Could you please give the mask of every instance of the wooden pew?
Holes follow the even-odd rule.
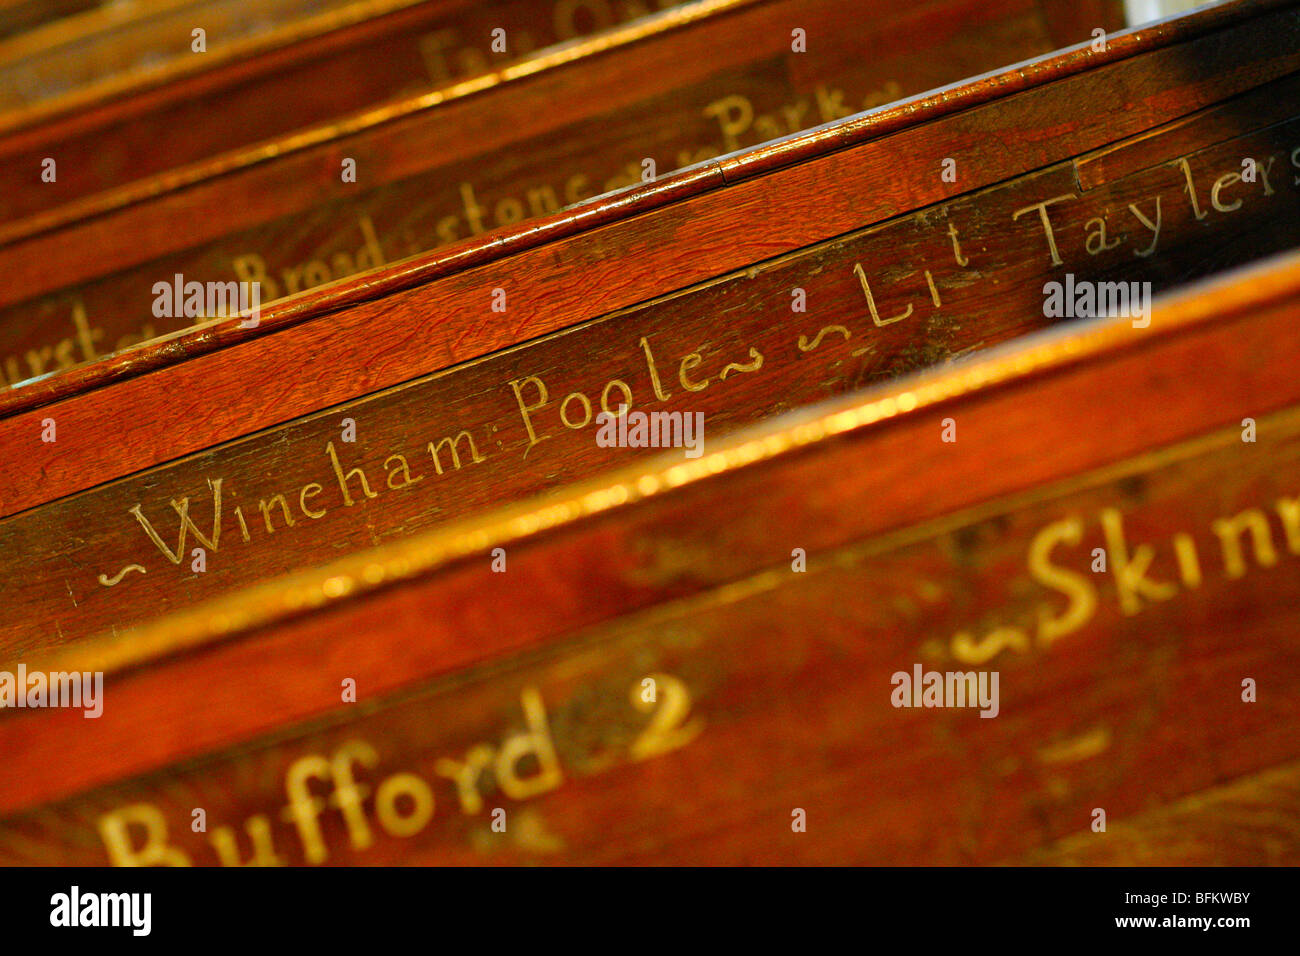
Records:
[[[38,27],[82,11],[93,9],[100,5],[100,0],[0,0],[0,39],[21,35]]]
[[[120,58],[140,45],[156,61],[161,44],[182,45],[178,54],[146,75],[116,73],[106,88],[102,83],[36,106],[0,114],[0,188],[0,220],[12,220],[235,149],[372,108],[398,98],[424,95],[449,84],[483,77],[533,51],[675,5],[674,0],[511,0],[489,4],[442,0],[332,3],[303,20],[301,15],[253,37],[241,37],[230,20],[251,22],[249,8],[268,7],[266,0],[223,1],[184,7],[177,16],[151,21],[135,41],[115,34],[97,38]],[[208,28],[210,47],[203,55],[191,54],[190,28],[203,24]],[[58,180],[44,183],[40,176],[46,157],[57,159]],[[301,4],[277,12],[273,3],[261,19],[274,25]],[[492,29],[506,30],[506,51],[492,53]],[[66,40],[81,64],[86,51]]]
[[[208,159],[0,226],[0,367],[10,385],[193,323],[194,316],[159,317],[157,285],[179,275],[196,282],[259,281],[262,303],[454,242],[490,233],[641,179],[653,161],[659,179],[673,169],[995,68],[1048,48],[1044,13],[1066,0],[932,0],[903,7],[872,0],[873,19],[835,0],[754,0],[687,7],[491,74],[487,78]],[[820,24],[809,52],[792,51],[792,21]],[[866,43],[878,43],[886,55],[862,57]]]
[[[409,5],[414,0],[220,0],[147,0],[141,3],[107,4],[50,20],[6,38],[0,27],[0,113],[4,114],[3,126],[25,122],[24,116],[49,116],[139,90],[239,58],[269,53],[298,37],[309,37],[366,16]],[[35,18],[19,9],[16,24],[32,24]],[[202,49],[192,32],[203,28]],[[67,8],[75,4],[59,0]]]
[[[1211,34],[1191,49],[1226,51],[1207,65],[1214,93],[1173,74],[1185,51],[1146,39],[1148,52],[1070,73],[1057,58],[1015,75],[1044,81],[968,110],[959,96],[987,88],[979,83],[735,158],[717,172],[732,185],[696,193],[698,171],[661,185],[674,204],[649,189],[585,210],[593,227],[529,248],[509,245],[516,234],[488,253],[511,253],[468,269],[460,252],[399,275],[388,288],[374,281],[301,300],[304,322],[1,419],[0,434],[14,461],[1,475],[0,577],[25,581],[0,610],[0,650],[14,658],[115,627],[122,628],[265,579],[591,475],[633,453],[595,445],[596,415],[619,407],[704,413],[713,438],[773,414],[890,379],[1053,323],[1043,292],[1046,282],[1150,282],[1154,290],[1300,242],[1293,158],[1300,132],[1277,81],[1224,103],[1216,92],[1234,77],[1232,45]],[[1145,87],[1153,105],[1129,104],[1137,133],[1117,142],[1115,128],[1075,109],[1076,123],[1019,150],[1017,169],[985,144],[1065,104],[1094,103],[1109,116],[1115,91]],[[1256,181],[1217,188],[1245,157],[1257,159]],[[962,181],[948,185],[939,173],[945,156],[956,156]],[[850,149],[835,150],[861,122],[871,134]],[[942,106],[955,108],[921,124],[902,120]],[[506,313],[490,310],[497,287],[509,293]],[[814,218],[805,213],[808,195],[826,196]],[[915,157],[905,171],[886,165],[898,154]],[[847,180],[874,184],[853,192],[834,188]],[[919,211],[894,217],[905,201]],[[40,441],[53,422],[57,441]]]
[[[28,663],[31,671],[106,671],[100,717],[66,709],[0,714],[0,859],[7,863],[684,863],[988,863],[1111,833],[1091,832],[1100,809],[1113,826],[1296,760],[1300,667],[1292,646],[1300,605],[1300,499],[1288,463],[1300,453],[1300,341],[1288,333],[1300,316],[1300,255],[1293,253],[1161,300],[1144,329],[1125,319],[1093,320],[1014,342],[990,354],[782,418],[716,443],[694,461],[676,453],[313,570]],[[932,707],[904,688],[915,671],[983,674],[981,706]]]
[[[1300,856],[1300,764],[1290,763],[1186,797],[1115,824],[1100,840],[1093,834],[1069,837],[1022,857],[1025,865],[1108,866],[1294,866]]]

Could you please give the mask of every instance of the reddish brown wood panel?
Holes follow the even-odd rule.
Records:
[[[1295,833],[1300,832],[1300,766],[1292,763],[1233,781],[1109,825],[1105,833],[1072,836],[1027,855],[1015,862],[1039,866],[1295,866],[1300,859]]]
[[[100,5],[100,0],[5,0],[0,6],[0,38],[8,38],[18,36],[39,27],[81,11],[93,9]]]
[[[125,337],[170,332],[195,320],[162,321],[155,315],[155,284],[179,273],[195,281],[259,281],[265,302],[546,213],[641,179],[647,157],[659,174],[958,79],[1047,48],[1028,0],[1001,0],[997,12],[973,0],[945,0],[878,16],[867,26],[840,4],[786,1],[728,8],[675,29],[630,28],[566,62],[406,114],[396,109],[383,122],[371,115],[239,153],[223,153],[205,164],[1,228],[0,269],[12,264],[13,281],[0,291],[3,366],[11,383],[111,350]],[[837,28],[813,53],[793,53],[788,23],[801,17]],[[889,56],[857,57],[862,42],[873,35],[889,47]],[[48,334],[61,327],[73,349],[59,352]],[[355,182],[342,182],[344,160],[355,162]]]
[[[302,567],[575,480],[630,459],[637,451],[597,446],[598,414],[619,406],[702,415],[708,444],[758,419],[955,358],[1056,321],[1045,314],[1043,284],[1055,280],[1147,282],[1156,290],[1300,243],[1300,191],[1288,186],[1276,167],[1300,144],[1300,120],[1225,142],[1077,195],[1073,162],[1068,162],[511,349],[0,521],[0,577],[30,582],[0,609],[0,657],[21,655],[116,626],[120,628],[263,579],[269,573]],[[1201,202],[1222,171],[1236,169],[1244,155],[1257,155],[1269,178],[1219,191],[1220,205],[1242,204],[1200,221],[1184,190],[1189,169]],[[1165,159],[1158,138],[1142,137],[1144,146]],[[204,549],[203,571],[196,574],[190,551]],[[1037,207],[1056,198],[1046,226]]]
[[[272,51],[305,36],[312,36],[363,16],[410,4],[414,0],[375,0],[369,4],[346,0],[159,0],[142,4],[110,3],[0,42],[0,122],[0,130],[27,123],[33,119],[94,104],[112,96],[201,71],[224,61]],[[198,49],[193,30],[204,29],[202,49]]]
[[[1178,116],[1217,102],[1225,90],[1246,90],[1285,72],[1286,56],[1270,64],[1234,62],[1234,41],[1279,24],[1266,18],[1137,57],[1117,38],[1110,51],[1117,63],[1073,75],[1050,63],[974,85],[968,95],[979,102],[994,89],[1029,85],[1018,94],[829,155],[749,181],[742,177],[783,153],[804,157],[805,140],[762,151],[731,165],[707,166],[530,229],[504,234],[492,245],[466,244],[440,258],[393,267],[386,273],[286,304],[263,317],[266,329],[275,329],[313,311],[330,312],[353,301],[362,303],[323,322],[302,324],[33,411],[11,415],[0,426],[9,447],[24,449],[23,466],[0,477],[0,505],[7,514],[114,477],[551,331],[886,218],[901,208],[911,209],[1169,122],[1171,101]],[[986,143],[1068,103],[1107,102],[1106,90],[1134,89],[1139,75],[1144,96],[1118,117],[1100,108],[1094,117],[1071,106],[1071,118],[1007,156],[989,157]],[[202,351],[230,340],[205,331],[116,363],[109,359],[90,376],[68,380],[75,386],[132,374],[171,357]],[[822,133],[822,142],[837,142],[963,104],[961,91],[855,121]],[[959,184],[948,184],[917,162],[900,171],[892,158],[901,154],[956,158],[964,172]],[[493,288],[531,290],[517,298],[509,328],[488,320]],[[365,298],[452,270],[467,261],[485,265],[371,302]],[[734,185],[660,208],[663,199],[683,198],[718,180],[729,169],[743,178]],[[591,230],[493,262],[490,256],[589,225]],[[1191,78],[1163,67],[1194,53],[1208,72]],[[54,391],[15,391],[8,407],[15,410],[59,392]],[[60,425],[57,447],[38,442],[42,420],[53,415]],[[441,317],[421,331],[418,349],[394,345],[411,342],[413,320]],[[827,197],[811,219],[799,204],[810,194]],[[109,451],[97,439],[110,427],[122,440]],[[762,233],[726,232],[747,221],[762,224]],[[863,192],[840,189],[842,182],[878,183]],[[294,381],[295,369],[312,368],[311,381]],[[311,359],[329,353],[337,360],[324,368]],[[643,210],[652,214],[618,222],[615,218]],[[465,303],[483,303],[481,319]],[[181,434],[173,425],[180,420],[193,425]],[[1055,69],[1056,81],[1034,86]],[[129,420],[117,413],[122,406],[134,409]],[[1093,62],[1070,55],[1070,65]],[[1130,44],[1156,42],[1144,35]]]
[[[1280,333],[1294,318],[1297,272],[1294,260],[1273,271],[1251,273],[1215,294],[1165,306],[1145,330],[1114,321],[1033,342],[975,364],[850,399],[797,427],[783,421],[752,437],[736,436],[693,463],[676,456],[653,467],[574,486],[545,500],[525,503],[320,569],[252,589],[136,632],[112,636],[27,661],[37,670],[108,670],[113,706],[92,724],[71,711],[14,711],[0,719],[0,807],[13,810],[205,752],[300,719],[341,714],[340,681],[347,676],[376,696],[512,652],[544,647],[570,634],[642,611],[765,579],[776,586],[789,572],[792,548],[822,556],[998,500],[1070,479],[1214,432],[1252,420],[1259,422],[1299,401],[1293,339]],[[995,627],[994,604],[950,608],[978,637]],[[1241,496],[1258,483],[1237,454],[1206,465],[1246,473]],[[493,573],[489,552],[495,544],[508,550],[508,573]],[[947,418],[958,422],[959,440],[941,441]],[[979,587],[1007,588],[1009,578],[995,575]],[[1261,654],[1285,646],[1264,641]],[[1188,602],[1163,604],[1172,614]]]
[[[1020,343],[993,357],[838,403],[730,441],[695,464],[670,459],[515,509],[182,616],[120,645],[131,654],[217,635],[243,616],[297,610],[253,631],[111,676],[104,714],[93,722],[66,711],[4,715],[0,740],[35,745],[1,764],[7,810],[122,776],[233,740],[256,719],[285,718],[308,697],[335,702],[302,731],[6,819],[0,845],[8,862],[122,862],[472,862],[990,862],[1085,832],[1099,805],[1122,821],[1194,792],[1295,760],[1300,661],[1287,638],[1296,629],[1300,511],[1285,463],[1300,457],[1300,397],[1291,381],[1297,355],[1277,333],[1297,318],[1300,266],[1295,256],[1162,306],[1149,330],[1111,320]],[[997,716],[899,704],[898,676],[919,669],[998,673]],[[415,674],[437,658],[430,676],[469,664],[484,667],[414,689]],[[338,704],[341,677],[357,679],[366,703]],[[487,814],[501,806],[514,827],[494,842]],[[509,552],[507,571],[493,573],[487,551],[497,543]],[[91,666],[96,656],[83,650],[44,663]],[[195,806],[208,812],[209,834],[185,826]],[[1251,702],[1241,692],[1246,677],[1270,689]],[[1099,545],[1113,564],[1107,573],[1090,570]],[[1242,417],[1257,423],[1256,441],[1243,441]]]
[[[346,6],[335,16],[335,28],[235,59],[218,59],[218,65],[196,73],[189,67],[178,78],[165,73],[144,90],[130,90],[106,103],[93,101],[8,134],[0,143],[0,219],[12,220],[234,149],[322,123],[399,98],[425,94],[459,80],[484,76],[539,49],[675,5],[667,0],[628,3],[608,0],[579,4],[550,0],[509,0],[474,4],[461,0],[432,0],[357,21]],[[53,184],[41,180],[42,161],[48,156],[58,161],[58,178]],[[507,51],[493,54],[491,30],[506,30]]]

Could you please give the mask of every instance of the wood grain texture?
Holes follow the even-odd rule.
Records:
[[[400,98],[423,95],[452,83],[486,75],[539,49],[675,5],[669,0],[650,0],[646,3],[595,2],[585,7],[550,0],[510,0],[473,4],[460,0],[431,0],[422,3],[352,4],[335,12],[310,32],[297,27],[271,45],[264,39],[244,56],[232,58],[215,49],[202,70],[158,77],[147,88],[124,91],[106,102],[94,101],[51,115],[38,115],[0,140],[1,178],[0,219],[10,221],[221,153],[323,123]],[[60,164],[56,183],[40,181],[41,159],[53,156]],[[508,52],[494,55],[490,49],[492,29],[506,29]],[[201,12],[193,13],[193,23],[204,23]]]
[[[363,16],[411,4],[411,0],[155,0],[139,8],[119,4],[90,10],[0,42],[0,129],[24,124],[41,115],[60,112],[162,81],[190,74],[226,60],[268,52],[304,36],[311,36]],[[207,53],[194,51],[192,29],[205,28]]]
[[[744,424],[982,349],[1053,322],[1045,313],[1043,286],[1067,273],[1084,282],[1149,282],[1157,291],[1300,243],[1300,191],[1287,185],[1277,167],[1300,143],[1300,120],[1262,129],[1185,155],[1199,194],[1249,154],[1271,169],[1268,190],[1261,179],[1220,194],[1242,206],[1198,221],[1180,168],[1170,165],[1159,136],[1142,136],[1141,144],[1160,163],[1091,191],[1075,193],[1075,171],[1086,156],[652,301],[58,501],[0,521],[0,578],[28,582],[0,608],[0,658],[14,658],[108,629],[125,627],[263,579],[563,484],[631,459],[638,450],[597,446],[598,414],[619,406],[703,415],[707,445]],[[1063,263],[1056,267],[1036,203],[1071,195],[1051,208],[1052,236]],[[1100,220],[1113,224],[1105,251],[1086,239]],[[189,557],[192,547],[205,548],[205,570],[195,574]],[[1160,235],[1143,227],[1133,208],[1154,219],[1159,205]],[[1181,150],[1188,144],[1178,123],[1171,132]],[[356,427],[355,441],[342,438],[349,419]]]
[[[12,264],[12,279],[0,294],[5,356],[28,356],[26,376],[49,339],[45,327],[70,323],[74,305],[100,336],[99,351],[109,351],[123,335],[141,336],[144,323],[160,334],[190,323],[153,321],[154,283],[180,273],[199,281],[228,281],[260,275],[266,301],[548,212],[641,179],[643,158],[652,157],[661,173],[960,78],[1049,48],[1026,0],[1001,0],[997,12],[967,0],[942,0],[876,17],[868,31],[893,52],[888,57],[853,57],[864,34],[841,5],[786,1],[660,15],[654,28],[641,23],[552,57],[544,70],[531,61],[474,82],[234,153],[0,227],[0,269]],[[792,53],[787,24],[796,16],[836,28],[819,53]],[[84,346],[38,366],[45,372],[87,356]],[[342,183],[342,159],[356,161],[357,182]]]
[[[1038,866],[1295,866],[1300,859],[1297,836],[1300,832],[1300,765],[1292,763],[1229,782],[1110,825],[1105,834],[1074,835],[1026,855],[1021,863]]]
[[[1111,319],[1020,341],[986,358],[834,403],[736,437],[695,463],[672,458],[246,593],[134,634],[39,661],[46,667],[109,667],[105,713],[93,722],[67,711],[8,713],[1,720],[5,862],[108,862],[103,833],[119,828],[118,863],[152,841],[198,864],[249,858],[249,836],[266,827],[259,850],[283,862],[981,863],[1004,859],[1085,831],[1095,806],[1126,820],[1198,791],[1296,760],[1298,540],[1281,504],[1297,493],[1284,464],[1300,458],[1300,399],[1292,375],[1297,356],[1284,335],[1300,304],[1300,261],[1294,255],[1163,302],[1149,330]],[[891,674],[914,666],[1000,671],[1000,714],[891,707]],[[1181,532],[1199,547],[1194,579],[1170,545]],[[1100,544],[1129,583],[1087,570]],[[665,711],[635,703],[645,677],[655,677]],[[356,679],[362,703],[338,704],[340,677]],[[510,824],[501,840],[487,826],[492,807],[505,808]],[[204,757],[202,753],[276,729],[267,741]],[[193,807],[207,810],[209,834],[188,830]],[[506,547],[508,571],[492,573],[488,549]],[[1242,677],[1259,679],[1258,702],[1241,700]],[[1257,442],[1242,442],[1241,418],[1258,421]],[[1264,522],[1268,546],[1248,532],[1252,512]],[[184,758],[193,762],[135,779],[123,779]],[[791,568],[792,548],[806,549],[807,571]],[[792,832],[793,810],[807,813],[807,832]],[[945,418],[956,422],[957,441],[941,441]],[[462,763],[485,765],[456,787]]]
[[[416,260],[267,309],[258,339],[210,327],[73,374],[10,392],[1,400],[11,413],[0,425],[4,446],[24,451],[19,466],[0,475],[0,508],[6,515],[128,473],[653,297],[896,215],[1097,148],[1285,75],[1289,49],[1275,61],[1247,60],[1232,52],[1237,39],[1282,32],[1274,19],[1236,21],[1212,10],[1224,32],[1163,46],[1185,35],[1173,26],[1111,43],[1109,66],[1078,52],[937,96],[847,121],[817,134],[824,149],[866,139],[816,161],[780,168],[777,157],[806,158],[810,139],[795,140],[694,169],[482,242],[468,242],[424,261]],[[991,155],[986,144],[1052,115],[1068,116],[1010,154]],[[493,288],[529,290],[515,297],[508,328],[489,319]],[[959,184],[945,183],[932,172],[943,157],[954,157],[963,171]],[[52,415],[61,425],[58,445],[39,444],[40,421]],[[1109,97],[1134,88],[1141,91],[1122,115],[1103,107]],[[896,164],[897,155],[934,156],[934,163]],[[802,203],[811,195],[822,197],[815,217],[806,216]],[[736,223],[761,222],[763,231],[737,236]],[[109,450],[98,439],[109,429],[121,439]],[[1192,71],[1165,69],[1175,61],[1199,64]],[[868,190],[844,190],[844,182],[872,182]],[[117,380],[112,389],[71,391]],[[336,361],[322,367],[312,359],[330,353]],[[1097,103],[1095,116],[1078,109],[1078,103]],[[62,394],[70,396],[48,407],[32,407]],[[329,315],[328,322],[299,321],[313,314]],[[295,380],[295,369],[309,369],[311,380]],[[1006,88],[1021,91],[984,102]],[[952,113],[972,101],[985,105]]]
[[[3,0],[0,4],[0,38],[8,38],[20,35],[51,22],[85,10],[90,10],[100,5],[100,0]]]

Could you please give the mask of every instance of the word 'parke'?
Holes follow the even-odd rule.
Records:
[[[737,5],[651,32],[628,27],[626,42],[594,49],[496,85],[385,120],[366,119],[271,144],[262,155],[223,154],[182,182],[162,176],[61,217],[12,221],[0,230],[0,268],[9,278],[0,294],[0,372],[11,385],[84,362],[192,323],[155,313],[154,285],[177,274],[198,282],[259,282],[266,303],[452,243],[481,236],[712,157],[827,122],[1051,49],[1040,5],[1010,0],[991,12],[986,0],[949,0],[901,10],[892,6],[866,21],[841,3],[784,1]],[[825,24],[825,35],[807,52],[792,51],[789,21],[797,16]],[[854,52],[868,39],[893,52],[887,57],[859,57]],[[598,77],[602,96],[579,92]]]

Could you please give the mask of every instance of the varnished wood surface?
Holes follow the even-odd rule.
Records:
[[[1043,285],[1068,273],[1083,281],[1150,282],[1156,291],[1300,243],[1300,191],[1287,188],[1278,167],[1300,140],[1300,120],[1273,126],[1240,101],[1234,110],[1206,112],[1199,123],[1176,122],[1165,137],[1148,135],[1099,156],[1140,168],[1075,196],[1075,173],[1095,165],[1090,155],[730,275],[164,465],[0,520],[0,576],[29,582],[0,609],[0,652],[11,657],[115,627],[121,628],[263,579],[268,572],[304,567],[593,474],[637,452],[596,446],[597,414],[619,408],[703,413],[711,442],[744,424],[982,349],[1055,321],[1044,314]],[[1199,191],[1248,153],[1270,167],[1269,194],[1261,178],[1232,192],[1242,207],[1201,220],[1182,196],[1186,175],[1167,158],[1185,148]],[[1052,207],[1053,232],[1063,263],[1056,267],[1034,204],[1066,194],[1076,198]],[[1099,220],[1113,223],[1109,249],[1090,256],[1083,239]],[[1260,104],[1286,102],[1295,79],[1251,97]],[[1143,228],[1129,206],[1153,216],[1159,203],[1161,236]],[[1260,130],[1224,140],[1248,114]],[[194,573],[190,551],[204,548],[205,570]],[[1191,125],[1210,146],[1197,150],[1188,138]],[[762,223],[732,222],[738,235]]]
[[[1072,836],[1024,856],[1018,863],[1039,866],[1296,866],[1300,861],[1300,765],[1291,763],[1215,787],[1140,814],[1109,827],[1106,832]]]
[[[0,39],[20,35],[52,21],[86,10],[91,10],[100,5],[100,0],[3,0],[0,4]]]
[[[557,0],[513,0],[478,5],[461,0],[427,0],[423,2],[353,3],[319,15],[309,23],[293,24],[233,55],[216,46],[207,54],[193,54],[140,89],[128,88],[108,97],[82,97],[58,110],[49,108],[0,116],[2,172],[0,218],[9,221],[248,145],[336,119],[396,98],[422,95],[446,85],[486,75],[537,50],[673,5],[669,0],[630,3],[601,0],[584,7]],[[51,184],[40,180],[41,160],[54,157],[60,164],[58,179]],[[506,30],[507,51],[495,55],[490,48],[493,29]]]
[[[21,127],[37,119],[94,104],[111,97],[204,70],[220,62],[267,53],[303,37],[310,37],[367,16],[409,5],[416,0],[155,0],[139,5],[106,5],[0,40],[0,130]],[[205,29],[205,51],[196,51],[192,30]]]
[[[898,212],[962,193],[1158,126],[1176,117],[1222,102],[1224,95],[1286,76],[1286,58],[1244,61],[1235,42],[1262,29],[1285,42],[1293,16],[1232,24],[1231,10],[1218,9],[1148,31],[1114,37],[1107,55],[1076,51],[759,150],[714,162],[483,242],[459,244],[446,254],[400,264],[359,281],[297,298],[266,312],[257,338],[219,326],[180,336],[148,349],[8,393],[2,400],[10,415],[0,425],[7,446],[24,450],[20,466],[1,476],[0,507],[9,514],[94,484],[527,339],[885,219]],[[987,142],[1067,104],[1070,119],[1008,155],[989,156]],[[521,289],[509,324],[492,321],[492,289]],[[1139,97],[1118,117],[1105,106],[1110,90],[1139,88]],[[718,234],[747,219],[762,223],[762,231],[716,242]],[[39,444],[40,422],[51,415],[61,424],[57,445]],[[963,173],[954,185],[934,174],[944,156],[954,157]],[[786,169],[779,164],[857,142],[863,143]],[[825,196],[813,218],[799,205],[808,195]],[[899,169],[893,158],[902,154],[935,158]],[[98,439],[109,422],[120,441],[108,450]],[[419,348],[393,347],[417,328]],[[844,182],[869,182],[874,188],[859,191],[838,188]],[[1195,71],[1168,69],[1179,61],[1199,64]],[[310,360],[319,353],[334,356],[325,367]],[[114,388],[73,392],[118,379]],[[1095,115],[1080,111],[1079,103],[1098,103]],[[313,314],[331,314],[326,322],[300,321]],[[297,369],[309,369],[310,381],[294,381]],[[1175,42],[1217,27],[1223,32]],[[64,394],[56,405],[32,407]]]
[[[643,159],[653,160],[658,174],[996,67],[1050,48],[1043,16],[1029,0],[998,0],[997,10],[973,0],[937,0],[904,9],[889,8],[865,24],[843,6],[823,0],[758,3],[721,2],[687,7],[469,82],[234,152],[220,152],[195,164],[0,226],[0,266],[12,276],[0,292],[0,366],[12,383],[193,323],[155,318],[155,284],[179,274],[200,282],[258,278],[265,302],[546,213],[641,179]],[[809,53],[792,52],[789,24],[794,18],[826,23],[832,31]],[[871,37],[891,54],[863,60],[856,52]],[[344,159],[356,163],[356,183],[343,182]],[[10,196],[40,196],[43,192],[14,188]]]
[[[1297,540],[1280,527],[1274,502],[1295,496],[1281,463],[1300,453],[1296,350],[1285,335],[1300,303],[1300,263],[1294,255],[1162,302],[1149,329],[1108,319],[1013,343],[995,354],[821,407],[726,440],[695,462],[675,456],[268,585],[129,633],[28,662],[31,669],[106,669],[106,709],[94,722],[68,711],[14,712],[0,719],[4,809],[13,811],[275,730],[277,740],[7,820],[3,844],[11,859],[102,860],[94,828],[102,811],[146,802],[166,812],[173,844],[210,863],[215,852],[183,825],[193,805],[225,824],[280,813],[285,769],[298,758],[360,741],[375,750],[356,766],[370,786],[399,769],[434,777],[431,761],[519,730],[519,702],[540,693],[568,769],[563,785],[507,805],[546,824],[566,862],[991,862],[1087,830],[1093,808],[1105,807],[1113,821],[1297,757],[1294,710],[1300,663],[1285,636],[1295,628]],[[333,862],[517,862],[547,855],[506,839],[485,853],[482,810],[463,813],[445,790],[446,809],[424,836],[349,847],[337,814],[322,815]],[[1003,678],[1000,716],[891,708],[889,675],[918,663],[934,669],[999,669]],[[668,723],[691,731],[654,755],[628,751],[650,716],[625,702],[646,675],[681,681],[692,707]],[[1170,594],[1141,590],[1133,610],[1106,575],[1089,578],[1090,549],[1102,544],[1113,562],[1137,561]],[[1216,543],[1215,522],[1255,510],[1268,528],[1268,549],[1243,532],[1239,552]],[[1198,542],[1198,578],[1181,580],[1168,541],[1181,531]],[[1045,543],[1050,567],[1030,574],[1028,555]],[[338,702],[343,678],[357,681],[359,704]],[[274,823],[290,861],[302,861],[284,824]],[[807,810],[809,832],[791,833],[791,808]],[[1258,702],[1241,701],[1242,678],[1259,680]],[[492,548],[505,548],[507,571],[491,571]],[[1256,442],[1242,441],[1242,419],[1257,422]],[[1079,609],[1078,578],[1085,580],[1093,603]],[[795,547],[807,553],[807,571],[791,567]],[[300,738],[283,728],[310,719]]]

